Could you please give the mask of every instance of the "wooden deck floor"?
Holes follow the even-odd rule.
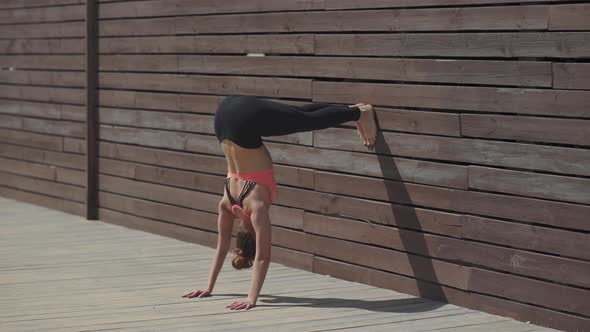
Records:
[[[357,331],[500,331],[504,332],[557,331],[502,317],[399,293],[393,291],[346,281],[272,263],[256,307],[249,310],[229,310],[224,307],[235,300],[247,297],[252,270],[232,270],[229,254],[211,298],[187,299],[180,296],[197,287],[205,287],[214,249],[123,227],[95,221],[49,209],[0,197],[0,331],[223,331],[323,331],[334,330]]]

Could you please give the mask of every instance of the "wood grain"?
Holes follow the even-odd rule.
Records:
[[[193,35],[171,36],[149,36],[127,37],[99,37],[99,52],[103,54],[118,53],[207,53],[213,54],[220,53],[236,53],[240,54],[253,53],[275,53],[298,54],[313,54],[314,46],[314,33],[304,34],[292,33],[294,34],[272,34],[218,35]]]
[[[100,36],[135,35],[163,35],[186,34],[280,32],[375,31],[428,31],[432,30],[447,31],[476,30],[511,30],[546,29],[548,22],[548,6],[527,6],[499,7],[479,7],[420,9],[391,9],[352,11],[302,11],[267,13],[250,13],[192,16],[182,16],[159,18],[140,18],[132,20],[100,20]]]
[[[394,151],[396,155],[414,158],[425,158],[439,162],[449,161],[473,164],[508,167],[557,173],[586,176],[590,174],[590,153],[589,149],[498,141],[481,139],[472,139],[405,133],[383,132],[379,131],[378,136],[379,141],[374,150],[388,156]],[[326,149],[348,150],[342,154],[352,151],[363,152],[368,149],[359,143],[357,137],[348,129],[331,128],[314,132],[314,147]],[[381,161],[380,168],[389,168],[397,166],[397,162],[389,161],[384,157],[375,161]],[[373,156],[368,154],[368,158]],[[380,170],[378,174],[383,174]]]
[[[590,5],[586,3],[582,3],[580,4],[568,4],[551,6],[549,12],[549,30],[590,30],[590,23],[588,19],[590,12]]]
[[[73,5],[69,6],[49,7],[24,8],[0,11],[0,20],[1,24],[18,23],[55,22],[65,21],[84,20],[84,6],[78,5]]]
[[[586,146],[590,145],[590,119],[565,119],[521,116],[493,115],[461,114],[461,132],[462,136],[494,139],[505,139],[534,142],[542,142]]]
[[[380,105],[428,108],[461,111],[470,111],[504,113],[515,113],[541,115],[550,115],[564,117],[575,117],[590,118],[590,92],[566,90],[480,87],[401,84],[338,82],[331,82],[313,81],[313,88],[314,102],[330,102],[353,103],[357,102],[356,96],[360,94],[371,104]]]
[[[438,33],[415,33],[393,34],[380,33],[372,34],[323,34],[319,33],[315,35],[315,54],[321,55],[372,56],[425,56],[470,58],[489,57],[505,58],[524,57],[548,57],[585,58],[590,51],[589,32],[534,32],[520,33],[516,32],[478,33]]]
[[[469,188],[479,190],[511,194],[522,196],[533,197],[584,204],[590,204],[590,192],[586,189],[590,187],[590,179],[555,175],[551,175],[527,172],[507,170],[489,167],[469,166]]]
[[[554,88],[565,89],[575,89],[590,90],[590,64],[578,63],[552,63],[553,77],[553,84]]]

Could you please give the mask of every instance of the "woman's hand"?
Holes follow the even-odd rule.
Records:
[[[201,298],[203,297],[207,297],[211,296],[211,291],[208,289],[200,290],[202,289],[198,289],[193,291],[192,291],[182,296],[182,297],[186,297],[190,298],[197,297]]]
[[[256,306],[256,301],[253,301],[249,299],[245,299],[245,300],[236,301],[226,307],[226,308],[230,308],[230,310],[234,310],[245,309],[247,310]]]

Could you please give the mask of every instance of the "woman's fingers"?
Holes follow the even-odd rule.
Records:
[[[252,306],[248,303],[243,301],[237,301],[239,302],[234,302],[226,307],[226,308],[230,308],[230,310],[237,310],[251,307]]]
[[[192,291],[188,293],[183,295],[182,297],[191,297],[192,295],[193,293],[194,295],[194,291]]]
[[[211,295],[211,292],[209,290],[205,289],[205,290],[198,289],[193,291],[192,291],[182,296],[183,297],[194,298],[192,297],[198,296],[199,298],[209,296]]]

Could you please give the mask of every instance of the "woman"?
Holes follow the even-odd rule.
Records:
[[[221,144],[228,163],[228,172],[225,181],[224,195],[218,206],[218,238],[217,251],[210,271],[208,287],[187,293],[182,297],[209,297],[230,246],[233,223],[236,217],[240,219],[240,229],[237,234],[236,255],[232,261],[232,266],[236,269],[253,267],[253,278],[248,298],[234,302],[226,307],[232,310],[249,309],[255,306],[270,262],[271,240],[271,224],[268,213],[276,192],[276,185],[271,156],[260,137],[285,135],[294,133],[328,128],[349,121],[354,121],[363,144],[367,146],[375,145],[376,135],[375,113],[372,105],[359,103],[353,105],[345,106],[323,103],[313,103],[297,106],[270,101],[253,96],[244,96],[232,95],[223,99],[216,112],[214,122],[216,136]]]

